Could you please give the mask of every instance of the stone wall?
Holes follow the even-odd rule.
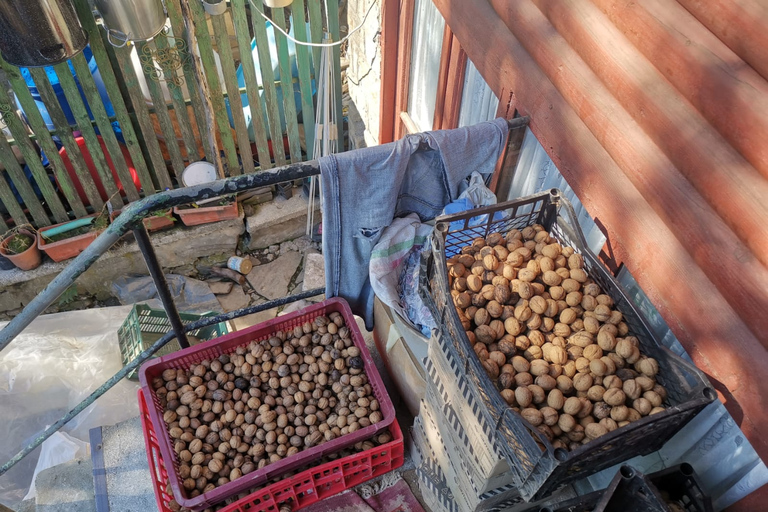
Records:
[[[360,24],[371,5],[371,1],[375,3],[363,27],[350,37],[347,55],[349,66],[346,72],[350,100],[352,104],[349,109],[350,138],[354,132],[362,131],[364,141],[366,146],[378,145],[381,72],[380,26],[381,22],[381,0],[362,1],[348,2],[347,11],[347,25],[350,31]],[[355,146],[360,147],[360,141]]]

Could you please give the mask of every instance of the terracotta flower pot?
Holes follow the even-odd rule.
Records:
[[[222,206],[206,206],[195,208],[180,209],[179,207],[174,207],[174,213],[179,216],[184,225],[191,226],[227,220],[236,219],[239,217],[239,207],[235,198],[232,203]]]
[[[102,230],[92,231],[76,236],[53,242],[49,242],[45,240],[45,232],[51,229],[67,223],[63,223],[43,228],[38,231],[38,248],[43,251],[55,262],[60,262],[74,257],[80,254],[94,240],[98,237]],[[94,214],[89,217],[97,217],[98,215]]]
[[[154,232],[173,226],[177,220],[170,215],[172,215],[173,210],[169,208],[158,215],[154,215],[143,219],[143,223],[148,232]],[[120,214],[122,210],[116,210],[111,215],[111,221],[113,222]]]
[[[0,245],[0,252],[17,267],[22,270],[31,270],[36,268],[42,263],[42,256],[37,245],[37,234],[31,231],[22,228],[18,233],[31,237],[34,240],[31,246],[23,252],[19,254],[15,254],[10,251],[7,246],[13,236],[4,239]]]

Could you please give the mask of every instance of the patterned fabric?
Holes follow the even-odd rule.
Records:
[[[364,499],[352,490],[328,498],[303,509],[307,512],[425,512],[424,508],[418,502],[404,480],[398,479],[394,485],[388,487],[377,494]]]

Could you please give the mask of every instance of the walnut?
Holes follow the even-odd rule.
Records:
[[[565,433],[569,432],[574,429],[576,425],[576,421],[571,414],[561,414],[558,419],[557,426]]]
[[[543,417],[542,413],[538,409],[532,408],[524,408],[521,412],[521,416],[532,425],[535,426],[541,425],[543,421]]]
[[[599,420],[610,417],[611,406],[601,401],[594,404],[592,412],[593,416]]]
[[[486,359],[482,364],[487,373],[491,378],[495,380],[499,377],[499,368],[498,364],[494,361],[490,359]]]
[[[564,407],[565,399],[562,391],[558,388],[551,390],[547,396],[547,405],[555,410],[560,410]]]
[[[635,369],[644,375],[648,377],[655,377],[659,371],[659,367],[658,362],[653,358],[647,357],[641,359],[635,363]]]
[[[494,298],[499,304],[504,305],[510,304],[513,298],[512,292],[509,286],[505,284],[498,284],[494,286]]]
[[[532,392],[526,387],[521,386],[514,390],[515,400],[518,405],[523,408],[528,407],[532,403],[533,397]]]
[[[592,440],[596,439],[608,433],[608,430],[602,425],[598,423],[591,423],[585,427],[585,433],[586,437]]]
[[[474,332],[477,339],[480,343],[489,344],[494,342],[496,333],[489,326],[485,325],[481,325],[476,328]]]
[[[508,389],[512,388],[515,384],[514,373],[502,372],[499,377],[498,383],[502,389]]]
[[[626,397],[625,393],[620,389],[613,388],[606,390],[602,398],[608,405],[615,406],[621,405],[625,403]]]
[[[634,400],[640,397],[642,393],[642,389],[635,379],[630,379],[623,382],[622,390],[628,399]]]
[[[539,359],[535,360],[531,361],[530,368],[530,373],[537,377],[541,375],[547,375],[549,371],[549,362]]]

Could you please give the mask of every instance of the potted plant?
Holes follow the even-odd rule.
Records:
[[[182,206],[174,208],[174,212],[186,226],[191,226],[239,218],[239,207],[237,201],[236,196],[222,196],[222,197]]]
[[[63,261],[76,256],[86,248],[109,225],[109,216],[105,211],[84,218],[39,229],[38,247],[56,262]]]
[[[148,232],[155,232],[175,225],[176,219],[173,215],[173,210],[169,208],[154,211],[149,214],[149,216],[143,219],[143,223]],[[111,221],[113,222],[120,214],[122,210],[116,210],[111,215]]]
[[[22,270],[31,270],[36,268],[41,264],[42,258],[37,245],[37,233],[31,228],[20,227],[10,231],[4,236],[0,245],[0,253],[17,267]]]

